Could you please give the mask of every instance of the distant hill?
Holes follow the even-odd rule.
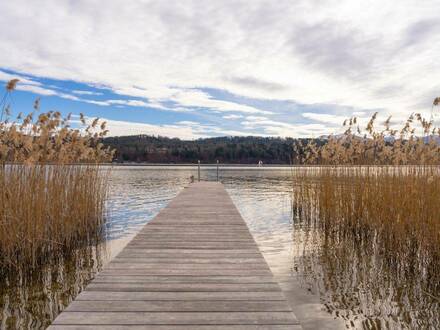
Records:
[[[120,162],[174,163],[178,164],[189,163],[195,163],[199,160],[204,163],[215,163],[218,159],[221,163],[240,164],[257,164],[260,160],[267,164],[288,164],[295,163],[295,158],[293,147],[294,142],[301,140],[305,144],[311,139],[274,138],[260,137],[251,136],[245,137],[221,137],[200,139],[191,141],[182,140],[175,138],[171,138],[156,136],[138,135],[134,136],[108,137],[104,139],[104,144],[112,147],[116,149],[116,156],[115,161]]]

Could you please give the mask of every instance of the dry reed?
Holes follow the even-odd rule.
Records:
[[[349,127],[343,136],[330,137],[325,145],[319,146],[312,143],[302,148],[305,154],[304,161],[310,164],[323,164],[335,166],[314,167],[298,172],[294,179],[294,209],[298,217],[320,229],[326,242],[332,242],[333,246],[352,246],[353,243],[372,254],[379,255],[390,267],[394,267],[403,282],[410,277],[417,278],[420,286],[427,294],[440,300],[440,167],[440,150],[438,129],[432,127],[432,122],[428,121],[416,114],[410,117],[401,131],[390,130],[388,119],[383,132],[377,132],[373,127],[376,115],[371,119],[363,135],[360,129],[357,133],[351,133],[356,121],[355,117],[349,120]],[[412,125],[414,120],[420,123],[424,135],[418,138]]]
[[[440,128],[433,127],[433,120],[428,121],[418,113],[410,115],[402,129],[392,129],[390,125],[391,121],[391,116],[383,123],[384,129],[380,131],[375,128],[378,112],[371,117],[364,131],[360,127],[355,116],[344,121],[345,132],[341,135],[329,135],[323,145],[318,145],[312,140],[305,146],[298,142],[294,147],[299,163],[323,165],[440,165]]]
[[[0,263],[3,272],[20,268],[34,269],[59,253],[66,253],[99,237],[103,221],[104,203],[106,196],[108,171],[100,170],[99,163],[112,160],[113,152],[103,147],[99,140],[106,134],[105,124],[96,119],[86,126],[86,118],[81,115],[76,129],[70,127],[71,117],[63,118],[59,112],[39,113],[39,100],[36,100],[33,112],[23,118],[20,113],[15,120],[11,121],[8,107],[3,103],[0,125]],[[6,84],[6,93],[11,93],[18,81],[14,80]]]

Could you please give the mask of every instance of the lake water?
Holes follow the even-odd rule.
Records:
[[[221,167],[219,176],[249,227],[266,259],[305,329],[342,329],[349,328],[372,329],[411,329],[440,328],[438,298],[420,292],[412,281],[401,283],[393,280],[393,274],[384,269],[375,269],[370,256],[365,256],[354,247],[346,249],[341,253],[337,250],[326,251],[318,233],[313,233],[293,215],[291,198],[292,184],[292,169],[288,167],[267,168],[243,167]],[[68,260],[61,260],[59,265],[49,267],[32,279],[25,282],[12,284],[0,294],[0,328],[44,328],[73,298],[90,280],[98,269],[120,251],[139,229],[150,220],[189,183],[191,175],[197,178],[197,167],[177,166],[150,167],[146,166],[118,166],[113,168],[110,183],[110,192],[107,204],[106,243],[80,251]],[[202,167],[201,180],[217,180],[216,167]],[[369,276],[364,275],[367,268]]]

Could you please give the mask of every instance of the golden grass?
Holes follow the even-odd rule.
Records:
[[[114,152],[103,147],[99,140],[106,134],[105,123],[99,123],[97,118],[87,126],[85,117],[81,115],[76,129],[70,127],[70,115],[66,118],[62,118],[59,112],[39,113],[39,100],[37,100],[33,112],[23,118],[21,114],[11,122],[8,107],[3,103],[2,114],[6,118],[0,122],[0,263],[3,271],[21,268],[33,269],[60,253],[67,253],[80,246],[94,241],[99,237],[104,219],[104,203],[106,196],[108,171],[102,170],[98,164],[112,159]],[[18,81],[11,81],[6,86],[6,93],[11,93]]]
[[[327,239],[339,244],[349,241],[353,241],[367,249],[375,246],[382,256],[401,267],[402,275],[407,272],[417,275],[426,285],[436,286],[436,290],[440,290],[440,202],[440,178],[439,169],[435,167],[428,167],[421,169],[417,167],[403,168],[371,167],[352,167],[348,168],[323,168],[312,173],[303,173],[297,180],[294,191],[295,209],[301,213],[301,217],[319,227]]]
[[[326,165],[440,165],[440,128],[433,127],[433,122],[427,120],[417,113],[411,115],[401,129],[394,129],[390,127],[391,116],[383,124],[384,129],[380,131],[374,128],[377,117],[377,112],[371,118],[364,131],[358,125],[356,116],[343,122],[346,129],[343,135],[336,136],[332,135],[328,136],[326,143],[320,146],[312,141],[304,146],[300,142],[293,146],[298,156],[297,162],[309,164]]]
[[[306,155],[305,162],[312,164],[325,164],[333,166],[314,167],[299,171],[294,177],[294,210],[299,218],[320,229],[326,242],[332,242],[333,246],[358,246],[379,256],[395,269],[397,276],[401,276],[403,286],[409,277],[416,277],[421,288],[436,299],[440,299],[440,169],[440,148],[437,140],[439,131],[432,127],[432,123],[417,115],[411,116],[399,134],[388,127],[382,132],[376,132],[373,127],[376,114],[368,124],[366,135],[360,132],[353,134],[351,128],[357,121],[352,118],[349,128],[343,136],[329,138],[328,143],[322,146],[311,144],[305,147]],[[411,123],[415,119],[420,123],[424,133],[424,138],[417,137]]]
[[[86,286],[101,268],[107,257],[105,244],[94,245],[76,249],[74,253],[67,255],[57,254],[57,259],[50,263],[38,268],[38,272],[34,272],[30,275],[23,272],[15,272],[7,278],[0,278],[0,311],[2,316],[0,329],[46,329],[57,315],[67,307],[71,302]]]
[[[15,267],[20,267],[25,264],[33,267],[37,266],[50,256],[60,252],[70,251],[85,242],[96,241],[99,237],[103,221],[104,202],[106,195],[106,176],[96,165],[30,165],[26,166],[18,165],[7,165],[0,170],[0,184],[1,188],[0,203],[0,217],[2,221],[0,225],[0,260],[4,266]]]

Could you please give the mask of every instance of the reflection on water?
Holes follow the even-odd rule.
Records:
[[[292,184],[292,170],[288,168],[240,168],[233,167],[220,170],[220,177],[247,223],[275,275],[284,277],[282,286],[296,287],[291,300],[293,308],[306,329],[331,328],[359,328],[371,329],[388,328],[392,329],[407,328],[439,328],[439,299],[425,293],[416,279],[397,277],[388,263],[383,263],[371,249],[360,249],[354,244],[348,246],[324,240],[318,229],[305,224],[293,215],[291,198]],[[0,304],[1,328],[27,328],[44,329],[50,322],[81,290],[105,262],[120,251],[141,226],[146,223],[190,182],[190,176],[197,176],[197,167],[160,167],[124,166],[114,168],[111,180],[109,199],[107,205],[106,244],[98,249],[91,248],[76,252],[72,257],[42,271],[32,279],[1,283]],[[202,168],[201,180],[216,180],[216,168],[212,167],[208,170]],[[335,317],[339,322],[331,322]]]
[[[197,169],[192,167],[163,166],[159,167],[127,166],[113,167],[110,185],[110,195],[107,205],[107,238],[111,240],[116,240],[129,234],[133,234],[139,230],[139,228],[150,220],[185,186],[189,184],[191,175],[197,175]]]
[[[60,259],[52,265],[47,266],[33,274],[25,276],[18,274],[0,278],[0,329],[45,329],[61,310],[65,308],[72,300],[89,282],[101,267],[106,256],[105,245],[101,245],[97,247],[88,247],[74,252],[71,256]]]
[[[439,292],[432,292],[432,286],[411,274],[411,265],[400,264],[395,260],[388,260],[376,246],[367,246],[353,240],[335,241],[324,235],[319,229],[301,222],[301,218],[297,218],[293,226],[294,256],[294,271],[305,276],[300,277],[304,287],[315,291],[329,313],[346,321],[348,327],[363,329],[440,329],[440,307]]]

